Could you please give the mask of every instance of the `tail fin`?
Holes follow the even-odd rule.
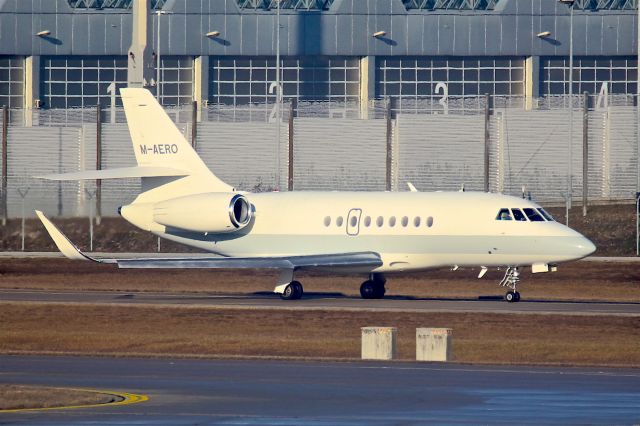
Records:
[[[232,192],[233,188],[222,181],[211,172],[188,142],[154,97],[148,90],[137,88],[121,89],[122,99],[138,167],[157,167],[170,168],[189,171],[189,185],[178,185],[187,191],[178,191],[182,196],[189,193],[210,192]],[[168,183],[166,178],[151,178],[143,178],[143,186],[147,191]]]

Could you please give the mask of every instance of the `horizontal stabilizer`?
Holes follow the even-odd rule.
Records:
[[[36,178],[59,181],[74,180],[118,179],[129,178],[158,177],[169,177],[173,176],[177,177],[184,176],[189,176],[189,172],[166,167],[127,167],[125,168],[119,168],[100,170],[93,170],[60,174],[53,174],[40,176],[36,176]]]

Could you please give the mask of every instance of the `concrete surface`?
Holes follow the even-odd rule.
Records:
[[[132,359],[2,356],[0,360],[0,383],[34,384],[109,389],[148,395],[149,402],[119,407],[0,414],[0,424],[185,425],[192,424],[295,425],[372,425],[395,424],[411,425],[434,424],[638,424],[640,420],[640,370],[548,368],[515,368],[392,362],[317,363],[267,361],[218,361],[163,359]]]
[[[361,327],[361,358],[367,360],[392,360],[397,358],[397,334],[398,332],[396,327]]]
[[[452,360],[452,329],[448,328],[416,328],[416,361],[429,361],[446,362]]]
[[[214,295],[199,293],[168,294],[164,293],[105,292],[91,291],[63,291],[59,292],[30,290],[0,290],[0,303],[6,301],[55,302],[124,304],[186,305],[221,308],[246,309],[327,310],[411,312],[463,312],[486,313],[589,315],[640,316],[640,303],[612,302],[561,302],[525,299],[517,303],[507,303],[500,298],[488,300],[470,299],[424,299],[405,297],[390,297],[380,300],[367,300],[356,297],[347,297],[342,295],[305,293],[302,300],[284,301],[272,293],[246,295]]]

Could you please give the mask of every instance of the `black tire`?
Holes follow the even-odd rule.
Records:
[[[369,280],[363,282],[360,288],[360,293],[362,298],[365,299],[371,299],[375,298],[376,294],[376,286],[374,282]]]
[[[386,292],[386,289],[383,282],[375,282],[373,299],[383,299]]]
[[[513,301],[518,302],[520,301],[520,293],[516,291],[515,294],[515,300]]]
[[[293,281],[286,286],[284,291],[281,295],[281,299],[286,300],[296,300],[301,298],[303,292],[303,288],[300,282],[296,281]]]
[[[296,299],[300,299],[302,296],[304,292],[303,287],[301,283],[297,281],[293,281],[292,284],[293,285],[294,285],[297,296]]]
[[[505,300],[510,303],[512,303],[516,301],[515,298],[516,300],[515,292],[511,291],[510,291],[505,294]]]

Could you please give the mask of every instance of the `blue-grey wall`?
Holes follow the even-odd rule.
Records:
[[[361,56],[373,55],[532,56],[568,56],[569,9],[555,0],[501,0],[494,11],[406,11],[400,0],[336,0],[328,12],[282,10],[281,48],[283,55],[338,55]],[[72,10],[66,0],[0,0],[0,54],[23,55],[125,55],[131,43],[131,12],[122,10]],[[163,55],[273,55],[275,51],[275,11],[253,10],[240,10],[234,0],[169,0],[165,8],[171,15],[162,17],[162,38],[161,51]],[[574,47],[576,55],[599,55],[612,56],[637,54],[636,11],[576,11],[574,18]],[[208,39],[204,34],[216,30],[222,34],[218,39]],[[36,37],[36,32],[49,29],[52,35],[46,38]],[[377,31],[386,31],[387,39],[377,39],[371,35]],[[535,34],[550,30],[551,37],[541,40]],[[155,28],[157,18],[153,17],[152,24]]]

